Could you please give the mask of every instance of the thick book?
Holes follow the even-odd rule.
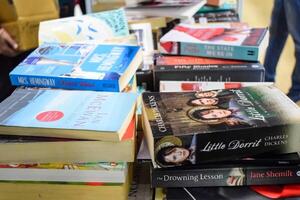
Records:
[[[157,3],[151,3],[153,2],[148,3],[136,4],[129,5],[129,3],[125,10],[129,15],[133,15],[154,16],[164,17],[183,18],[192,18],[192,17],[206,2],[206,0],[192,0],[190,1],[157,1]]]
[[[187,168],[182,167],[172,168],[161,168],[151,169],[151,183],[152,187],[162,187],[166,188],[183,187],[204,187],[227,186],[237,186],[260,185],[268,185],[291,184],[300,183],[299,171],[300,169],[299,155],[295,160],[292,158],[282,158],[282,161],[275,159],[263,160],[265,159],[249,161],[248,165],[246,159],[244,163],[236,164],[228,164],[216,163],[209,165],[205,165]],[[255,164],[257,163],[266,163],[264,164]]]
[[[10,78],[12,85],[18,86],[37,87],[42,87],[71,89],[105,91],[109,91],[120,92],[128,85],[142,61],[142,55],[140,47],[136,46],[93,44],[70,44],[48,43],[40,46],[15,68],[10,73]]]
[[[135,158],[136,134],[136,119],[133,118],[121,140],[116,142],[93,140],[59,138],[47,137],[27,136],[5,135],[0,135],[0,163],[18,163],[22,164],[35,163],[52,163],[56,162],[63,163],[61,162],[75,163],[96,162],[100,161],[107,162],[134,162]],[[100,152],[106,152],[104,153],[98,153]]]
[[[300,147],[299,143],[300,137],[298,133],[300,126],[300,108],[293,102],[282,92],[274,86],[254,86],[237,89],[231,89],[204,91],[203,92],[153,93],[149,92],[143,93],[143,126],[152,161],[155,167],[168,167],[184,165],[193,165],[209,161],[227,160],[247,157],[264,153],[290,153],[299,151]]]
[[[63,18],[52,20],[44,21],[40,23],[39,28],[39,44],[48,43],[56,43],[89,42],[102,42],[112,37],[129,36],[129,30],[126,18],[124,9],[116,9],[118,10],[113,10],[95,13],[91,13],[87,15]]]
[[[223,89],[232,89],[236,88],[236,89],[244,87],[252,86],[267,85],[272,85],[275,83],[271,82],[209,82],[189,81],[160,81],[160,87],[159,91],[162,92],[181,92],[202,91],[212,90]]]
[[[19,88],[13,92],[13,94],[0,103],[0,134],[9,135],[21,135],[66,138],[83,139],[109,141],[120,141],[123,136],[133,117],[135,112],[137,96],[133,93],[98,92],[94,91],[61,90],[43,89],[26,89]]]
[[[263,82],[264,80],[265,69],[260,63],[242,62],[234,60],[215,59],[209,58],[196,57],[184,56],[159,56],[156,58],[155,65],[153,71],[154,82],[156,91],[159,89],[159,81],[207,81],[230,82]]]
[[[297,185],[264,186],[240,187],[212,187],[206,188],[208,187],[188,188],[169,188],[165,193],[165,200],[209,200],[242,200],[240,199],[247,200],[271,200],[275,199],[286,200],[300,200],[300,194],[299,192],[300,188],[299,184],[295,184]]]
[[[109,183],[124,183],[126,179],[127,173],[127,163],[123,162],[97,162],[93,163],[92,162],[88,163],[46,163],[42,164],[38,163],[30,164],[0,164],[0,181],[22,181],[55,182],[71,182],[84,183],[88,182]]]
[[[182,55],[199,56],[219,58],[252,61],[258,61],[267,45],[266,45],[268,37],[268,28],[251,28],[244,24],[222,24],[218,25],[214,24],[204,26],[195,24],[185,24],[183,23],[176,26],[162,37],[160,40],[160,52],[165,54]]]

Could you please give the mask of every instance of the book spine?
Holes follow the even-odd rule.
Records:
[[[258,63],[253,64],[245,64],[241,65],[237,64],[231,65],[187,65],[163,66],[155,66],[154,71],[154,81],[155,89],[158,90],[159,88],[159,82],[163,80],[175,81],[200,81],[202,82],[207,81],[230,82],[264,82],[264,75],[265,71],[263,67]]]
[[[178,42],[179,50],[178,49],[179,55],[199,56],[216,58],[231,59],[250,61],[258,61],[259,55],[259,50],[257,47],[247,46],[230,46],[226,45],[204,44],[190,43],[184,42]]]
[[[288,166],[266,167],[267,166],[257,167],[218,168],[194,169],[171,170],[163,169],[151,169],[151,183],[152,187],[165,187],[169,188],[178,187],[205,187],[228,186],[267,185],[289,184],[300,183],[300,168],[299,164],[294,166]]]
[[[103,91],[119,92],[119,86],[118,81],[98,80],[91,80],[76,78],[53,77],[39,76],[18,75],[10,74],[10,78],[12,85],[18,86],[37,87],[55,88],[68,89],[86,90]]]

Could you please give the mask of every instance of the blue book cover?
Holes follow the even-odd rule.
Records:
[[[18,86],[22,85],[24,86],[60,88],[67,89],[74,89],[118,92],[123,90],[129,82],[142,60],[139,46],[113,45],[74,44],[64,44],[50,43],[48,44],[43,44],[32,53],[11,72],[10,76],[12,84]]]
[[[9,97],[0,104],[0,132],[8,134],[19,135],[26,135],[50,137],[72,138],[79,139],[96,139],[112,141],[117,141],[121,139],[135,112],[136,98],[136,94],[132,93],[121,93],[105,92],[87,91],[65,90],[37,89],[30,89],[18,89]]]

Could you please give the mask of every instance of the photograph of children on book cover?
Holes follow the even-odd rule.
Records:
[[[237,154],[241,153],[240,149],[251,152],[252,148],[262,150],[266,145],[271,148],[278,148],[282,145],[287,145],[290,141],[292,137],[297,138],[296,131],[289,130],[276,133],[276,138],[271,138],[269,142],[266,134],[275,134],[271,131],[261,134],[260,128],[266,127],[270,127],[295,123],[299,124],[299,109],[277,89],[273,86],[257,86],[238,89],[230,89],[206,91],[178,93],[143,93],[145,109],[154,139],[154,145],[156,160],[157,162],[163,148],[169,146],[173,146],[183,147],[180,149],[166,149],[167,152],[176,152],[166,158],[170,160],[175,158],[174,154],[182,156],[173,163],[181,163],[187,160],[189,164],[198,164],[197,157],[204,152],[216,152],[231,148]],[[243,134],[242,129],[246,131],[251,130],[251,135],[247,134]],[[220,145],[217,150],[216,145],[209,147],[213,142]],[[235,136],[227,132],[237,130],[241,130],[235,132]],[[233,151],[228,151],[230,155]],[[285,110],[289,110],[288,114]],[[167,156],[167,153],[162,154]],[[236,139],[238,138],[246,141]],[[196,154],[195,158],[192,156]]]

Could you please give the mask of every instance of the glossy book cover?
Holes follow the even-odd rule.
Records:
[[[65,44],[49,43],[39,47],[34,51],[11,72],[10,76],[12,84],[19,86],[48,87],[70,89],[95,90],[106,91],[122,91],[123,88],[120,88],[120,79],[127,79],[126,85],[134,74],[125,73],[132,68],[134,68],[131,72],[136,70],[138,66],[132,66],[136,58],[140,63],[139,52],[140,48],[137,46],[111,45],[77,44]],[[131,77],[122,77],[126,75]]]
[[[183,23],[176,26],[162,37],[160,40],[160,51],[165,54],[182,55],[199,56],[219,58],[243,60],[256,61],[261,53],[259,48],[263,47],[266,40],[268,31],[267,28],[251,28],[247,25],[242,23],[226,23],[218,25],[206,25],[184,24]]]
[[[300,147],[300,136],[297,131],[300,127],[300,111],[297,105],[292,102],[289,98],[278,89],[273,86],[255,86],[236,89],[230,89],[179,93],[174,92],[168,93],[143,93],[143,99],[145,124],[148,142],[148,146],[153,147],[152,159],[161,166],[195,164],[210,160],[225,160],[231,158],[239,158],[269,152],[274,152],[289,153],[298,151]],[[169,149],[169,153],[173,150],[180,150],[180,162],[176,163],[171,162],[174,157],[168,157],[169,163],[165,161],[167,154],[164,153]],[[178,149],[171,149],[165,147],[183,147]]]
[[[2,134],[23,135],[28,135],[50,137],[75,138],[80,139],[96,139],[116,141],[120,140],[131,120],[135,109],[136,101],[136,94],[130,93],[117,93],[86,91],[64,90],[38,89],[17,89],[14,93],[0,104],[0,131]]]
[[[39,28],[39,44],[48,43],[61,43],[84,42],[102,42],[106,40],[114,37],[125,36],[129,35],[129,31],[124,9],[116,9],[118,10],[113,10],[95,13],[91,13],[87,15],[50,20],[41,22]]]

